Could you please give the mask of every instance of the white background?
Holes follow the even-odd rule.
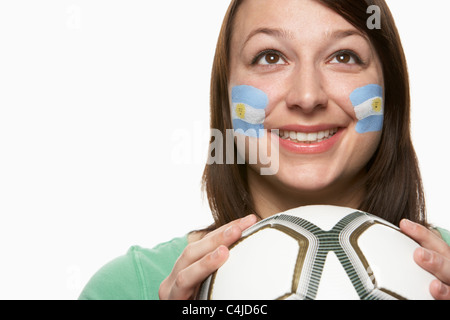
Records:
[[[209,78],[217,36],[229,0],[156,1],[130,0],[44,0],[38,1],[0,0],[0,299],[76,299],[85,284],[97,269],[135,244],[150,247],[212,222],[207,205],[200,192],[200,182],[208,146],[209,94]],[[447,165],[449,102],[450,46],[447,39],[450,2],[446,0],[428,0],[425,6],[421,0],[388,0],[401,33],[410,69],[412,88],[412,127],[415,146],[419,157],[427,195],[430,221],[450,229],[450,211],[447,207],[449,172]]]

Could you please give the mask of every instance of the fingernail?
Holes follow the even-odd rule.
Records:
[[[213,259],[217,259],[219,257],[220,251],[220,247],[218,248],[212,253],[212,257]]]
[[[240,221],[240,225],[245,225],[249,224],[249,223],[254,221],[255,217],[254,215],[249,215],[245,217]]]
[[[407,219],[404,219],[402,220],[404,225],[405,226],[410,229],[416,228],[415,227],[415,223],[414,223],[411,221]]]
[[[448,293],[448,289],[446,285],[444,285],[441,281],[440,283],[439,292],[442,296],[446,296]]]
[[[227,238],[231,236],[233,230],[233,226],[231,226],[227,228],[224,232],[224,238],[225,236]]]
[[[432,254],[427,250],[423,248],[422,249],[422,258],[424,262],[430,262],[432,259]]]

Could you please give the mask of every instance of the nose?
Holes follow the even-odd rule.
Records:
[[[308,114],[313,112],[318,109],[326,108],[328,101],[327,95],[322,86],[321,76],[319,71],[312,65],[306,66],[299,66],[290,77],[290,83],[288,86],[288,91],[286,97],[287,108],[300,110],[304,113]]]

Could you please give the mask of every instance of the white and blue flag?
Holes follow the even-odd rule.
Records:
[[[236,133],[240,133],[249,136],[258,138],[263,136],[264,132],[265,110],[268,105],[268,97],[264,92],[251,86],[242,85],[233,87],[232,92],[231,107],[233,127]]]
[[[356,117],[359,121],[357,122],[356,129],[357,133],[363,133],[377,131],[381,131],[383,126],[384,117],[384,113],[383,90],[381,86],[375,84],[371,84],[354,90],[350,96],[351,101],[355,111]]]

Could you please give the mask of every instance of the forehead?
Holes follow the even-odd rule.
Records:
[[[337,30],[353,30],[358,31],[355,27],[338,14],[315,0],[245,0],[241,5],[234,20],[233,33],[233,39],[242,42],[255,30],[267,28],[280,29],[284,30],[284,36],[294,39],[302,39],[307,40],[308,38],[327,37]]]

